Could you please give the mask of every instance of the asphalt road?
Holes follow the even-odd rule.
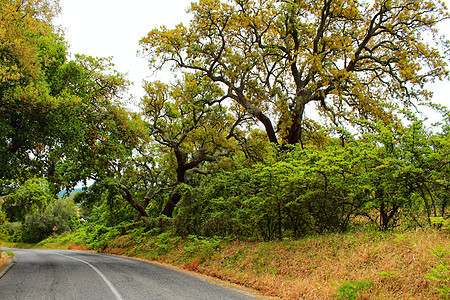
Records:
[[[37,300],[42,299],[75,299],[80,300],[87,299],[91,300],[98,299],[172,299],[262,299],[249,293],[206,278],[156,264],[128,258],[85,252],[53,250],[3,249],[16,254],[14,258],[15,263],[12,267],[0,280],[0,299],[18,299],[22,300],[29,299]]]

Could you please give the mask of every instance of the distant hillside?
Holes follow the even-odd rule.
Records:
[[[66,195],[67,196],[75,194],[79,192],[82,192],[83,191],[82,188],[77,188],[79,189],[73,189],[75,190],[71,191],[69,195]],[[64,197],[65,195],[67,192],[68,191],[64,190],[58,193],[59,198],[60,197]]]

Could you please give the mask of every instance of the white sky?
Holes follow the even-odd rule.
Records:
[[[188,24],[188,15],[185,11],[193,0],[72,0],[60,0],[61,14],[52,22],[65,30],[65,37],[70,46],[69,50],[71,54],[84,54],[96,57],[113,57],[113,62],[117,70],[128,74],[128,78],[135,84],[130,90],[134,97],[143,96],[142,81],[152,75],[145,59],[137,57],[137,51],[140,50],[139,40],[151,30],[164,25],[170,28],[181,22]]]
[[[136,56],[139,49],[139,40],[147,34],[152,29],[164,25],[170,28],[181,22],[187,25],[189,16],[185,11],[193,0],[64,0],[60,0],[62,12],[54,21],[54,25],[60,25],[65,31],[65,37],[70,46],[70,53],[75,54],[79,53],[99,57],[112,57],[118,71],[128,74],[128,79],[134,83],[130,90],[133,96],[137,99],[143,95],[142,83],[143,79],[156,79],[153,74],[149,71],[147,61]],[[449,106],[450,86],[448,82],[436,84],[433,88],[435,92],[435,101],[445,105]],[[450,21],[443,28],[450,40]]]

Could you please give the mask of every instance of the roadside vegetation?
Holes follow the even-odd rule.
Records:
[[[13,257],[14,255],[13,253],[8,251],[4,251],[0,250],[0,270],[1,270],[3,266],[7,263],[8,258]]]
[[[449,43],[440,34],[438,25],[450,17],[446,8],[440,1],[292,1],[200,0],[190,6],[190,24],[152,30],[141,41],[141,52],[154,72],[169,67],[177,74],[170,83],[158,81],[144,82],[145,95],[137,101],[134,113],[126,109],[128,83],[125,76],[115,71],[111,60],[70,54],[62,32],[50,22],[58,12],[58,1],[49,0],[26,1],[0,0],[0,116],[0,238],[8,245],[27,242],[40,247],[63,247],[76,250],[86,249],[159,261],[255,288],[265,294],[290,299],[358,299],[428,299],[449,298],[450,287],[448,230],[450,189],[450,110],[433,102],[428,83],[448,79]],[[81,192],[71,193],[81,184]]]
[[[285,239],[266,242],[257,240],[227,239],[216,237],[204,237],[192,235],[183,238],[170,231],[160,233],[156,230],[143,230],[142,227],[130,228],[120,226],[115,228],[109,228],[101,234],[91,229],[85,228],[74,233],[61,235],[56,238],[51,237],[34,246],[40,248],[52,248],[76,250],[89,250],[153,261],[218,278],[227,282],[238,284],[257,291],[260,295],[289,299],[445,299],[450,287],[450,250],[448,231],[428,228],[414,230],[381,232],[377,230],[360,230],[343,233],[330,233],[310,236],[299,239]],[[84,243],[88,240],[93,241],[88,245]]]

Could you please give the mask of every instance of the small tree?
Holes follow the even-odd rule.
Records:
[[[183,80],[172,86],[167,85],[160,82],[147,83],[145,87],[147,94],[142,100],[142,104],[144,112],[144,117],[147,121],[152,139],[161,146],[161,152],[170,152],[171,156],[167,157],[167,163],[173,175],[173,189],[163,210],[163,215],[172,216],[173,211],[181,196],[177,188],[181,184],[192,184],[194,180],[194,174],[204,174],[209,172],[205,165],[216,161],[221,157],[227,155],[232,146],[228,140],[233,136],[229,134],[237,127],[220,104],[220,100],[223,96],[222,92],[216,84],[206,78],[202,78],[195,74],[185,74]]]
[[[59,233],[74,229],[77,223],[77,209],[71,199],[59,199],[51,193],[48,181],[42,178],[33,178],[16,188],[15,191],[7,195],[2,206],[2,213],[4,211],[9,221],[20,223],[20,227],[15,226],[15,230],[22,231],[14,233],[17,236],[22,236],[22,241],[29,242],[37,242],[49,236],[52,232],[52,228],[56,225]]]
[[[34,178],[27,181],[22,185],[21,185],[13,192],[6,196],[2,208],[11,222],[24,222],[27,215],[35,213],[43,213],[49,205],[56,201],[56,197],[51,192],[47,180],[40,178]]]
[[[57,233],[63,233],[76,228],[78,222],[77,219],[77,209],[70,199],[58,199],[56,202],[52,203],[42,212],[36,211],[30,214],[26,215],[25,219],[22,225],[22,241],[27,242],[36,243],[48,237],[52,234],[54,226],[57,228]]]

